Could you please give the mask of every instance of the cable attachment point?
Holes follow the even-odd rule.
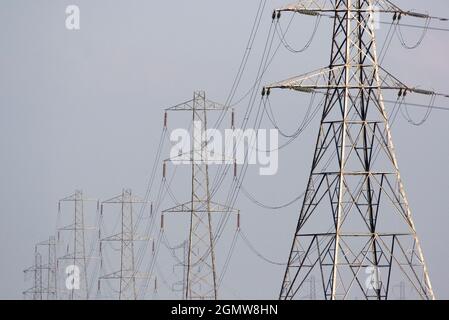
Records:
[[[263,87],[262,92],[262,97],[267,96],[269,96],[271,92],[271,88],[269,88]]]

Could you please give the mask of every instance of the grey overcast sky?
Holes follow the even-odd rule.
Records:
[[[31,285],[24,282],[23,269],[32,264],[34,244],[55,233],[58,200],[81,188],[88,196],[105,199],[119,193],[124,186],[143,196],[153,162],[162,125],[163,109],[191,98],[194,90],[203,89],[214,101],[224,101],[230,89],[246,45],[258,4],[257,0],[236,1],[194,0],[188,1],[122,0],[0,0],[0,298],[22,298],[21,292]],[[449,248],[447,238],[449,226],[449,143],[449,111],[434,111],[424,125],[415,128],[400,116],[392,129],[400,166],[437,297],[449,299]],[[405,50],[395,36],[384,62],[384,67],[408,84],[449,92],[448,77],[449,32],[429,31],[421,45],[416,50]],[[279,174],[275,177],[261,177],[250,173],[245,185],[256,197],[274,205],[290,201],[305,188],[318,124],[316,118],[301,138],[280,155]],[[236,204],[242,211],[242,227],[251,242],[267,257],[276,261],[285,261],[298,215],[298,204],[274,213],[257,207],[241,196]],[[264,262],[240,242],[230,264],[221,296],[233,298],[277,298],[284,268]],[[331,21],[322,21],[310,48],[302,54],[292,54],[282,47],[266,74],[263,83],[270,83],[325,66],[329,60]],[[282,92],[271,97],[279,120],[286,131],[293,132],[304,115],[304,107],[295,101],[300,98],[293,93]],[[278,0],[269,2],[237,97],[243,95],[254,79],[271,19],[271,9],[289,1]],[[449,17],[448,0],[395,0],[398,6]],[[287,36],[294,47],[301,47],[311,35],[314,19],[297,17]],[[73,3],[81,9],[81,30],[72,32],[65,28],[65,8]],[[414,43],[419,37],[420,29],[408,29],[404,31],[407,40]],[[188,190],[188,179],[177,183],[179,193]],[[170,280],[172,266],[162,265],[161,271]],[[388,26],[382,25],[379,31],[379,42],[383,42]],[[425,110],[412,109],[412,116],[418,119],[424,115]],[[246,104],[236,107],[238,117],[242,118]],[[437,105],[449,106],[449,102],[439,99]],[[218,254],[217,259],[222,262],[226,254]],[[423,21],[409,21],[419,25]],[[447,28],[449,24],[438,24]]]

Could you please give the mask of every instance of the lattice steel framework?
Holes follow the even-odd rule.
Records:
[[[100,213],[102,217],[100,221],[103,221],[105,205],[121,205],[120,219],[121,223],[120,232],[113,235],[108,235],[100,240],[101,269],[103,269],[104,257],[104,250],[103,245],[108,242],[119,243],[120,247],[119,269],[110,273],[101,275],[98,281],[98,291],[101,291],[101,282],[105,280],[115,280],[119,282],[118,296],[119,300],[137,300],[136,280],[141,277],[137,272],[135,265],[134,246],[136,241],[143,241],[144,239],[136,236],[134,228],[133,213],[134,204],[143,204],[145,201],[133,195],[131,189],[124,189],[121,194],[101,203],[101,209]]]
[[[188,241],[184,241],[180,246],[175,249],[177,249],[182,252],[182,258],[178,263],[173,266],[173,269],[181,269],[182,271],[182,275],[181,279],[176,282],[172,285],[172,291],[176,292],[180,292],[182,299],[186,299],[186,294],[185,296],[186,291],[188,263],[188,251],[189,243]]]
[[[305,295],[311,276],[321,280],[321,299],[389,299],[390,282],[404,280],[414,289],[414,298],[434,299],[434,295],[423,255],[400,174],[382,94],[382,90],[397,90],[400,98],[409,93],[429,95],[441,95],[431,91],[406,86],[378,65],[375,35],[372,19],[375,11],[394,14],[394,19],[406,16],[433,18],[426,15],[403,11],[388,1],[354,0],[338,0],[333,1],[304,1],[276,10],[273,17],[279,19],[281,12],[287,11],[309,15],[332,15],[334,20],[330,65],[326,68],[268,86],[263,91],[269,93],[273,88],[291,89],[306,93],[319,92],[325,94],[325,103],[310,174],[280,293],[280,299],[292,299]]]
[[[83,191],[77,190],[74,194],[60,200],[58,206],[59,216],[61,213],[61,207],[62,203],[73,203],[73,223],[62,227],[58,229],[58,241],[62,246],[61,239],[61,233],[68,233],[71,239],[70,240],[63,249],[65,253],[57,259],[57,265],[58,273],[61,266],[72,265],[77,267],[80,272],[80,285],[79,289],[74,287],[68,290],[68,299],[73,300],[82,299],[80,300],[85,300],[89,299],[88,272],[87,264],[89,259],[93,259],[95,257],[91,257],[86,254],[86,232],[89,230],[95,230],[95,226],[87,226],[85,223],[85,219],[84,204],[90,201],[97,202],[97,211],[98,209],[98,201],[94,199],[88,199],[83,196]]]
[[[33,286],[25,291],[23,293],[25,299],[39,300],[43,300],[45,291],[43,285],[43,273],[44,269],[42,265],[42,257],[40,253],[35,249],[34,258],[34,262],[33,266],[24,270],[24,275],[33,274]]]
[[[190,213],[190,225],[188,247],[187,277],[184,295],[186,299],[217,299],[217,285],[212,218],[212,213],[231,213],[237,211],[225,206],[211,201],[209,186],[209,165],[212,161],[208,159],[207,146],[208,139],[207,134],[207,112],[212,111],[226,111],[230,108],[206,99],[205,92],[194,92],[194,99],[168,109],[166,111],[183,111],[192,112],[194,130],[202,134],[193,134],[193,145],[190,151],[191,173],[191,201],[163,211],[163,213]],[[169,159],[175,163],[178,159]],[[233,160],[222,158],[226,161]],[[183,155],[179,157],[184,159]]]
[[[24,292],[25,298],[31,298],[34,300],[41,300],[45,299],[50,300],[54,300],[57,298],[56,256],[56,244],[55,237],[51,236],[48,240],[39,243],[35,245],[35,250],[34,254],[35,260],[34,265],[24,271],[25,275],[32,273],[34,283],[33,287]],[[46,259],[46,263],[42,262]]]
[[[45,291],[47,300],[53,300],[57,299],[57,270],[56,247],[56,240],[54,236],[50,236],[48,240],[38,243],[37,246],[38,248],[42,248],[45,252],[47,258],[47,262],[43,266],[46,272],[46,284]]]

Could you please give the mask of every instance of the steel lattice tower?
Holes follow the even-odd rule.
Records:
[[[187,300],[206,299],[217,299],[217,283],[214,244],[214,237],[212,227],[212,213],[228,213],[236,211],[228,207],[211,201],[209,182],[209,162],[207,148],[208,137],[206,132],[207,128],[207,115],[209,111],[226,111],[230,108],[206,99],[205,91],[194,92],[194,99],[168,109],[165,111],[184,111],[191,112],[194,127],[193,144],[190,151],[191,173],[191,201],[163,211],[163,213],[190,213],[190,223],[188,247],[187,277],[184,296]],[[177,158],[169,160],[176,162]]]
[[[57,299],[57,270],[56,247],[56,240],[54,236],[50,236],[48,240],[38,243],[36,247],[42,247],[46,252],[47,259],[47,263],[43,267],[46,271],[46,285],[45,292],[47,296],[47,300],[53,300]]]
[[[58,229],[58,240],[60,242],[61,232],[68,233],[71,238],[65,249],[65,254],[59,257],[58,258],[58,270],[60,265],[59,264],[76,266],[80,273],[80,289],[73,288],[69,290],[68,299],[73,300],[79,299],[84,300],[89,299],[89,293],[87,265],[88,261],[91,257],[86,254],[86,231],[95,229],[92,227],[88,227],[85,223],[85,219],[84,204],[89,201],[93,201],[97,202],[97,211],[98,209],[98,204],[97,200],[84,198],[82,191],[78,190],[73,194],[59,201],[58,207],[59,215],[61,212],[61,203],[73,203],[74,208],[73,215],[73,223],[62,227]]]
[[[29,297],[33,300],[43,300],[44,296],[43,277],[43,271],[44,269],[42,265],[42,258],[41,254],[37,250],[37,245],[34,255],[34,265],[28,269],[24,270],[25,275],[32,273],[33,275],[33,287],[23,292],[24,298],[29,298]]]
[[[181,298],[184,299],[187,297],[185,296],[186,290],[187,277],[188,255],[188,251],[189,253],[188,246],[188,241],[184,241],[181,247],[177,248],[182,250],[182,258],[179,263],[175,264],[173,268],[180,268],[182,271],[182,278],[178,281],[173,284],[172,292],[173,291],[182,293],[181,294]],[[180,287],[180,289],[176,288]]]
[[[395,20],[407,15],[422,18],[433,18],[426,15],[403,11],[388,1],[354,0],[325,1],[323,6],[318,5],[318,1],[304,1],[276,10],[273,17],[278,20],[281,14],[286,11],[314,16],[333,15],[333,31],[331,55],[329,67],[268,86],[263,91],[269,93],[272,88],[291,89],[306,93],[316,92],[325,94],[325,101],[309,179],[287,265],[279,299],[291,299],[304,295],[307,291],[307,283],[313,275],[321,281],[321,299],[351,299],[362,296],[366,299],[389,299],[390,283],[404,280],[414,288],[415,298],[434,299],[434,295],[423,255],[400,174],[383,99],[382,90],[394,90],[402,97],[409,93],[429,95],[440,95],[435,92],[408,87],[384,70],[378,63],[375,35],[372,19],[375,11],[393,15]]]
[[[34,300],[41,300],[45,299],[49,300],[53,300],[57,298],[56,273],[56,244],[55,237],[51,236],[48,240],[39,243],[35,245],[34,260],[35,258],[34,265],[23,272],[26,274],[33,273],[33,287],[24,292],[24,297],[30,297]],[[47,263],[43,263],[46,257]]]
[[[113,242],[120,243],[120,247],[119,270],[100,276],[98,283],[98,290],[101,291],[101,280],[119,280],[118,298],[121,300],[137,300],[136,283],[138,276],[135,268],[134,245],[136,241],[143,241],[135,235],[133,216],[133,210],[134,204],[144,203],[144,201],[132,195],[131,189],[124,189],[120,195],[101,203],[101,217],[104,213],[104,206],[110,204],[116,204],[121,206],[120,221],[121,223],[120,232],[116,234],[107,236],[100,239],[100,245],[101,265],[103,265],[103,244],[107,242]]]

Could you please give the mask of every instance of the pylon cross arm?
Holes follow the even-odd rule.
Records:
[[[292,12],[301,14],[314,16],[323,15],[327,16],[331,13],[336,13],[346,11],[343,4],[341,5],[341,9],[335,7],[335,1],[331,0],[324,1],[310,0],[303,0],[282,7],[274,11],[277,12]],[[433,19],[443,21],[448,21],[447,18],[432,16],[428,14],[401,9],[390,1],[386,0],[370,0],[371,6],[359,9],[354,9],[351,11],[357,12],[380,13],[394,14],[404,16],[408,16],[416,18],[429,19]]]
[[[239,210],[223,205],[210,201],[210,205],[208,209],[205,204],[204,206],[195,208],[194,212],[199,212],[222,213],[233,213],[238,214]],[[193,204],[190,200],[189,202],[184,203],[168,209],[164,210],[163,213],[188,213],[192,212]]]
[[[342,89],[346,88],[346,84],[333,84],[332,81],[329,81],[330,77],[335,78],[344,71],[345,66],[339,64],[339,66],[324,68],[298,76],[290,78],[286,80],[271,84],[265,87],[266,90],[277,89],[287,89],[310,93],[316,92],[321,93],[325,93],[330,89]],[[435,92],[434,90],[423,89],[406,85],[380,66],[377,66],[380,80],[379,84],[374,84],[370,86],[354,82],[349,88],[358,89],[373,89],[406,91],[424,95],[434,95],[449,98],[449,94]],[[358,70],[358,66],[354,68],[354,74]],[[374,66],[366,66],[372,68]]]
[[[72,202],[76,201],[83,202],[98,202],[98,199],[82,197],[83,196],[79,197],[78,196],[75,192],[75,194],[71,195],[60,200],[58,201],[61,202]]]
[[[302,0],[284,6],[274,11],[281,12],[293,12],[302,14],[321,13],[330,12],[334,12],[340,9],[336,8],[335,1],[331,0],[320,1],[316,0]],[[383,0],[371,0],[372,5],[372,9],[358,9],[358,11],[367,11],[371,12],[376,11],[395,13],[406,12],[395,5],[389,1]],[[343,12],[344,3],[340,4]]]
[[[113,242],[130,241],[136,242],[137,241],[147,241],[152,239],[149,237],[140,236],[133,234],[133,235],[132,239],[126,239],[126,237],[124,237],[123,233],[118,233],[114,235],[113,235],[100,239],[100,241],[105,242],[109,241]]]
[[[207,111],[214,111],[231,110],[232,108],[216,102],[209,100],[204,100],[205,105],[200,107],[196,106],[195,105],[195,99],[190,100],[169,108],[165,109],[165,111],[192,111],[195,109],[199,109]]]
[[[125,198],[121,195],[119,196],[118,196],[102,202],[102,204],[133,204],[150,203],[150,201],[144,201],[146,200],[139,198],[141,197],[133,196],[129,197],[129,199],[123,199]]]

